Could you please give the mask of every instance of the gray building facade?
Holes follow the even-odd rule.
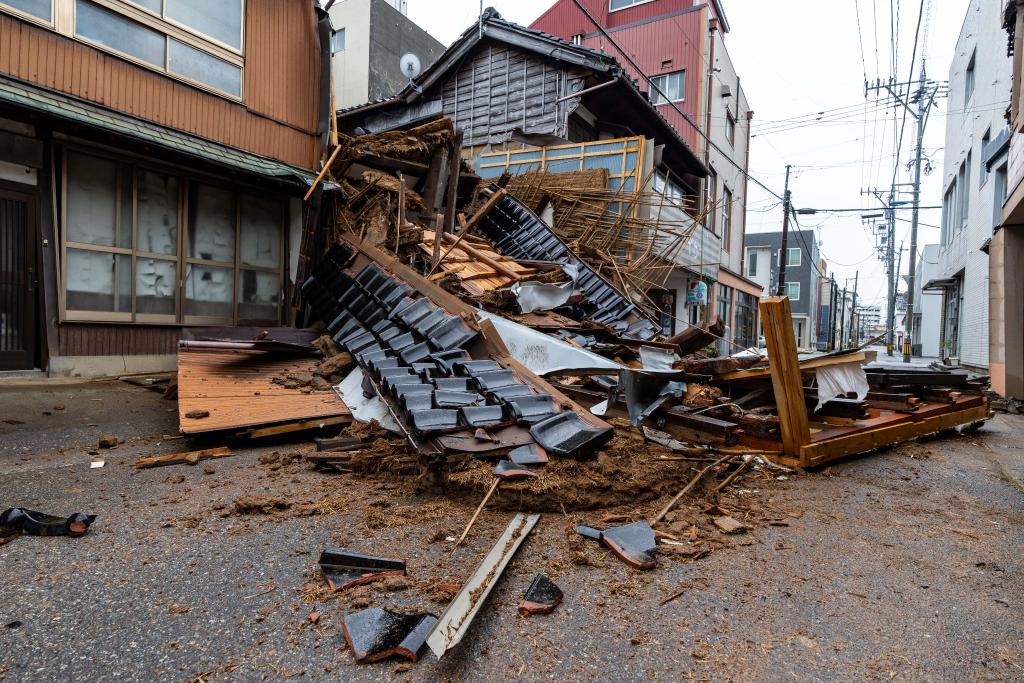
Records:
[[[400,61],[405,54],[415,54],[424,70],[445,51],[446,47],[408,18],[401,9],[407,4],[396,0],[340,0],[332,5],[329,11],[333,30],[331,44],[335,99],[335,106],[339,109],[391,97],[403,89],[410,79],[403,71]]]
[[[790,230],[787,243],[786,266],[786,294],[790,298],[793,315],[794,331],[799,349],[807,350],[815,348],[818,338],[822,278],[819,272],[821,258],[814,230]],[[777,294],[781,261],[782,236],[780,232],[748,233],[745,237],[745,276],[764,287],[764,296]]]

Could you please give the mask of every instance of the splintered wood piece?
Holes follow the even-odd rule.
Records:
[[[665,516],[683,496],[690,492],[704,476],[715,467],[738,456],[732,455],[727,455],[710,464],[696,474],[686,486],[650,521],[650,525],[653,526],[660,522]]]
[[[142,469],[181,464],[195,465],[202,461],[230,456],[235,454],[226,446],[202,450],[161,456],[146,457],[137,460],[134,466],[138,469]]]
[[[770,370],[780,424],[784,455],[800,458],[801,447],[810,443],[810,431],[795,337],[792,322],[791,304],[788,297],[777,296],[764,299],[759,303],[769,356]]]
[[[496,477],[493,483],[476,510],[464,531],[456,542],[454,547],[458,547],[466,537],[486,504],[498,487],[501,480]]]

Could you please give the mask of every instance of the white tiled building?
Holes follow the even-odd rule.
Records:
[[[987,369],[989,352],[988,337],[988,248],[1005,194],[1005,153],[1000,142],[1006,123],[1004,116],[1011,89],[1012,60],[1007,54],[1005,41],[993,39],[994,27],[999,25],[1003,3],[992,0],[972,0],[962,28],[949,74],[943,178],[943,219],[937,273],[931,281],[923,283],[925,289],[943,291],[941,356],[957,358],[961,364]]]

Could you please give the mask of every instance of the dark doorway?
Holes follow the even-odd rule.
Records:
[[[37,302],[35,216],[34,196],[0,188],[0,370],[34,369],[36,361]]]

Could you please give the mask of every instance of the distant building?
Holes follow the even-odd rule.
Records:
[[[444,52],[444,46],[406,16],[408,4],[406,0],[339,0],[332,5],[329,11],[332,28],[331,48],[336,108],[341,109],[393,96],[408,84],[410,77],[403,72],[400,60],[406,54],[415,54],[424,70]]]
[[[1003,4],[992,0],[971,0],[949,72],[949,96],[943,170],[943,210],[937,272],[931,280],[923,283],[924,290],[942,291],[944,308],[942,335],[943,356],[957,358],[961,364],[982,369],[989,366],[989,244],[1000,221],[1000,209],[1006,196],[1005,107],[992,105],[1007,101],[1011,87],[1012,61],[1007,55],[1005,42],[992,37],[1000,21]]]
[[[938,274],[940,245],[930,244],[923,247],[921,257],[918,261],[917,272],[917,289],[915,293],[915,307],[912,334],[914,346],[912,350],[913,355],[927,357],[941,357],[942,299],[942,292],[933,289],[929,290],[923,289],[923,283],[933,280]]]
[[[999,135],[992,138],[990,150],[995,152],[1008,143],[1008,152],[1000,163],[991,164],[987,170],[993,174],[995,191],[1000,192],[1004,200],[995,204],[999,214],[998,223],[989,248],[989,369],[993,390],[1006,397],[1024,400],[1024,267],[1024,178],[1024,67],[1024,0],[1009,0],[1005,3],[1004,28],[1008,31],[1013,58],[1009,139],[999,146]],[[1003,42],[992,40],[1001,48]]]
[[[793,315],[794,332],[798,347],[803,350],[817,349],[823,276],[818,264],[821,260],[817,239],[813,230],[790,230],[787,243],[785,293],[790,298]],[[766,295],[776,294],[782,256],[781,251],[782,236],[781,232],[747,234],[746,239],[746,277],[762,286]]]

